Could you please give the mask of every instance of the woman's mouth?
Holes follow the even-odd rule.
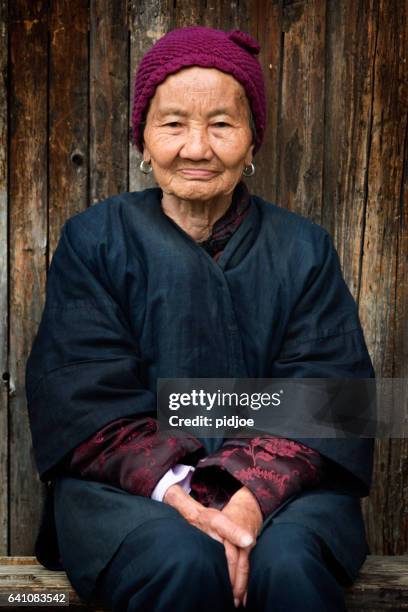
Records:
[[[211,170],[201,169],[194,169],[186,168],[184,169],[180,169],[179,172],[184,176],[190,178],[203,179],[210,178],[216,175],[218,173],[216,172]]]

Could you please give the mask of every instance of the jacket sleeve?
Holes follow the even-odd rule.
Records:
[[[297,250],[292,259],[292,266],[298,268],[301,280],[293,283],[296,287],[295,296],[289,315],[284,338],[278,354],[271,365],[270,376],[275,378],[343,379],[347,388],[347,382],[354,378],[353,385],[360,379],[364,390],[364,380],[376,378],[366,345],[359,318],[357,305],[344,280],[337,252],[328,233],[319,226],[313,240],[303,242],[302,248]],[[293,437],[293,439],[319,452],[326,459],[328,485],[344,492],[358,496],[368,495],[372,476],[374,444],[374,438],[356,436],[334,437]],[[367,402],[355,403],[355,417],[366,418],[367,406],[371,406],[373,398],[368,395]],[[295,271],[290,278],[295,279]]]
[[[106,250],[79,220],[79,215],[70,219],[64,226],[52,260],[47,281],[46,299],[41,321],[26,366],[26,390],[34,453],[41,480],[45,482],[51,478],[66,455],[109,423],[121,418],[151,417],[156,412],[156,393],[149,389],[143,374],[143,363],[134,329],[130,325],[124,306],[124,299],[117,293],[112,276],[112,265],[108,266]],[[170,434],[178,448],[177,455],[201,444],[179,432]],[[144,441],[151,439],[153,422],[145,420]],[[141,271],[137,271],[141,287],[145,281]],[[167,436],[161,432],[162,440]]]
[[[204,505],[214,505],[211,495],[215,495],[214,481],[220,477],[209,468],[214,467],[225,471],[239,483],[235,490],[241,486],[245,486],[251,490],[258,502],[264,519],[287,499],[308,487],[314,486],[320,483],[325,472],[325,465],[324,460],[317,451],[295,441],[271,436],[265,436],[249,439],[227,439],[219,450],[200,460],[192,480],[192,489],[196,492],[199,502],[201,497],[204,501]],[[222,499],[224,505],[230,500],[225,495]],[[219,492],[215,499],[220,498]]]

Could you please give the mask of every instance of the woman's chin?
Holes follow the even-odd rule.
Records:
[[[226,194],[225,186],[221,181],[211,180],[196,180],[190,179],[185,181],[178,181],[177,184],[173,184],[171,190],[164,190],[170,192],[179,199],[188,200],[209,200]]]

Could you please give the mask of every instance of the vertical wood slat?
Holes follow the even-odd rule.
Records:
[[[374,83],[374,64],[378,35],[378,0],[369,0],[363,12],[359,5],[351,0],[331,4],[327,16],[327,56],[325,102],[325,144],[324,159],[323,214],[322,221],[334,238],[340,257],[344,276],[350,290],[359,305],[361,319],[371,356],[376,361],[370,336],[370,320],[375,314],[375,305],[366,303],[364,294],[360,295],[361,272],[363,260],[367,261],[363,245],[366,235],[370,240],[370,232],[366,226],[367,204],[367,175],[370,152]],[[382,548],[379,539],[382,531],[381,518],[381,500],[377,497],[375,503],[373,492],[370,497],[363,500],[362,506],[371,549],[374,553]],[[387,457],[376,440],[375,465],[380,465]],[[379,475],[374,469],[374,484]]]
[[[327,76],[326,91],[324,177],[323,194],[324,199],[323,222],[334,238],[340,257],[346,281],[355,299],[359,299],[361,269],[367,198],[366,191],[372,112],[372,100],[374,83],[373,66],[378,30],[377,15],[378,11],[377,0],[369,0],[365,10],[361,11],[361,5],[350,0],[330,5],[327,28]]]
[[[241,14],[241,28],[247,31],[257,39],[261,47],[258,57],[263,71],[266,91],[267,114],[266,129],[263,143],[259,152],[255,156],[254,161],[256,169],[254,177],[246,180],[248,187],[252,193],[259,194],[268,201],[276,203],[279,191],[279,168],[280,164],[278,140],[279,134],[280,117],[281,80],[282,76],[281,65],[283,58],[283,14],[281,2],[257,2],[257,12],[253,7],[255,3],[248,1],[246,9],[248,17],[246,24]]]
[[[173,6],[173,15],[172,28],[177,28],[188,27],[192,25],[201,24],[204,11],[204,3],[199,0],[177,0]]]
[[[7,8],[7,0],[1,0],[0,5],[0,484],[0,555],[8,553],[8,417],[8,279],[8,235],[7,225],[8,210],[7,177],[8,172],[7,159],[7,116],[8,112],[6,88],[6,82],[8,61]]]
[[[364,306],[362,319],[378,373],[384,377],[395,376],[396,318],[398,303],[403,293],[397,283],[401,262],[405,258],[404,269],[407,274],[408,253],[399,249],[404,237],[399,235],[402,227],[400,193],[406,159],[407,107],[400,103],[398,75],[401,69],[401,59],[405,57],[405,76],[407,76],[407,64],[406,11],[401,3],[393,4],[380,0],[378,8],[378,36],[373,62],[374,87],[372,101],[372,120],[368,161],[366,229],[364,239],[364,255],[361,273],[360,301]],[[374,508],[371,523],[376,519],[376,528],[371,535],[375,548],[387,554],[397,554],[406,547],[408,536],[407,500],[402,497],[408,489],[408,474],[401,469],[408,461],[408,440],[391,439],[378,441],[374,486],[370,496],[370,501]],[[375,517],[375,511],[382,507],[381,517]],[[399,320],[400,331],[404,324]]]
[[[283,12],[284,48],[282,52],[282,100],[280,114],[279,146],[280,150],[279,194],[284,206],[306,216],[319,223],[321,219],[321,209],[324,133],[324,84],[325,62],[324,44],[325,38],[326,2],[295,2],[297,3],[284,5]]]
[[[94,0],[90,5],[90,115],[91,127],[90,150],[90,168],[91,172],[90,189],[90,198],[92,203],[128,189],[128,98],[129,94],[128,71],[128,40],[127,3],[114,0]]]
[[[402,166],[400,184],[396,186],[395,192],[399,207],[398,218],[398,226],[399,232],[395,286],[396,290],[396,298],[395,327],[393,353],[393,376],[408,379],[408,234],[408,11],[404,9],[404,3],[400,3],[397,13],[397,19],[399,24],[398,67],[398,95],[397,102],[401,110],[402,131],[405,131],[401,155]],[[398,510],[398,517],[400,522],[395,529],[397,534],[396,543],[393,548],[396,552],[408,549],[408,440],[397,441],[399,448],[394,447],[390,468],[394,474],[399,474],[400,480],[397,484],[400,503]]]
[[[88,5],[82,0],[55,0],[50,4],[49,49],[50,76],[49,81],[49,158],[48,162],[49,182],[49,261],[54,252],[62,226],[66,219],[86,208],[88,204],[88,134],[89,130],[88,107]]]
[[[11,376],[10,409],[10,554],[28,554],[32,553],[35,534],[32,526],[39,524],[40,513],[39,483],[32,451],[24,389],[25,364],[42,311],[47,259],[47,88],[48,70],[47,3],[34,3],[23,0],[16,0],[8,5],[11,11],[10,46],[11,53],[10,116],[10,284],[10,368]]]
[[[240,3],[239,0],[233,0],[229,2],[219,2],[219,0],[205,0],[205,6],[201,11],[201,18],[199,24],[205,26],[227,31],[238,28],[240,26],[242,10],[242,6],[243,2]]]

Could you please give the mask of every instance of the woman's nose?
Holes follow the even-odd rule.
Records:
[[[212,156],[212,152],[209,144],[207,130],[203,125],[202,127],[198,127],[190,128],[187,133],[185,142],[179,153],[180,157],[197,160],[204,159],[210,159]]]

